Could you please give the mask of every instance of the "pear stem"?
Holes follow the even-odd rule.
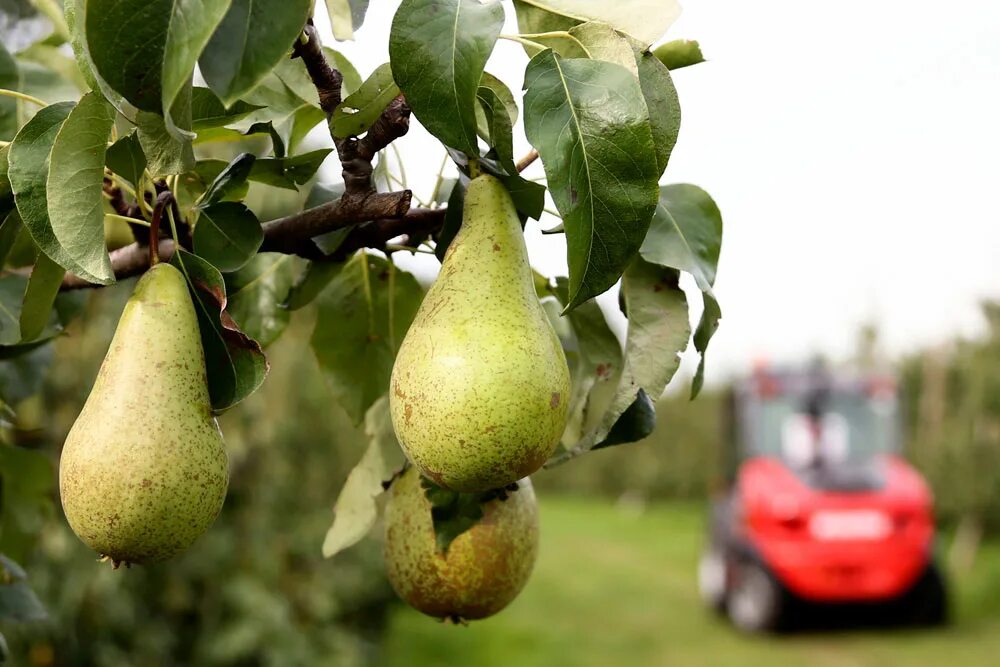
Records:
[[[481,169],[478,158],[470,158],[468,163],[468,167],[470,178],[474,179],[481,175]]]
[[[149,263],[151,267],[155,266],[160,260],[158,247],[161,219],[165,208],[167,204],[167,199],[171,197],[170,192],[164,192],[157,196],[149,229],[149,242],[148,246],[149,254]]]

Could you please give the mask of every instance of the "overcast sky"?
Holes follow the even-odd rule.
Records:
[[[796,362],[818,351],[837,359],[849,354],[861,323],[877,323],[888,351],[893,354],[983,330],[977,303],[985,297],[1000,298],[1000,5],[993,0],[859,0],[832,2],[717,0],[687,0],[681,17],[664,38],[699,39],[709,62],[674,73],[683,112],[680,138],[662,182],[694,182],[713,194],[724,216],[725,230],[717,287],[725,318],[709,352],[708,378],[716,380],[747,370],[755,359]],[[385,41],[396,1],[372,0],[367,21],[354,43],[337,45],[365,75],[388,58]],[[423,198],[430,192],[443,154],[419,127],[400,142],[411,187]],[[531,222],[528,237],[532,264],[550,275],[566,274],[563,237],[541,237]],[[501,41],[487,69],[519,90],[527,58],[518,45]],[[422,256],[406,266],[426,276],[437,264]],[[517,32],[508,2],[506,33]],[[601,303],[614,312],[614,295],[605,295]],[[517,152],[529,149],[521,133]]]

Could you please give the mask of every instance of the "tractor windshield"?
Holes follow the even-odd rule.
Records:
[[[828,463],[859,462],[878,454],[894,451],[898,445],[896,402],[893,395],[873,395],[858,391],[831,390],[818,403],[814,397],[800,393],[785,393],[752,399],[744,416],[745,447],[748,454],[777,456],[794,464],[808,465],[820,459]]]

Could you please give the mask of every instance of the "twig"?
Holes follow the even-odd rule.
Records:
[[[538,150],[533,149],[519,160],[515,166],[518,172],[522,172],[536,160],[539,156]]]

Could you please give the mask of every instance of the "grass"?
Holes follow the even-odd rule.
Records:
[[[622,511],[605,502],[552,496],[542,498],[542,549],[533,577],[520,597],[498,616],[463,628],[441,624],[400,605],[392,615],[381,664],[391,667],[550,667],[554,665],[577,667],[633,666],[670,667],[858,667],[983,666],[1000,664],[1000,545],[986,545],[972,571],[958,582],[956,623],[944,630],[882,630],[818,633],[780,637],[743,637],[702,607],[696,590],[695,569],[703,534],[703,509],[692,505],[659,505],[640,513]]]

